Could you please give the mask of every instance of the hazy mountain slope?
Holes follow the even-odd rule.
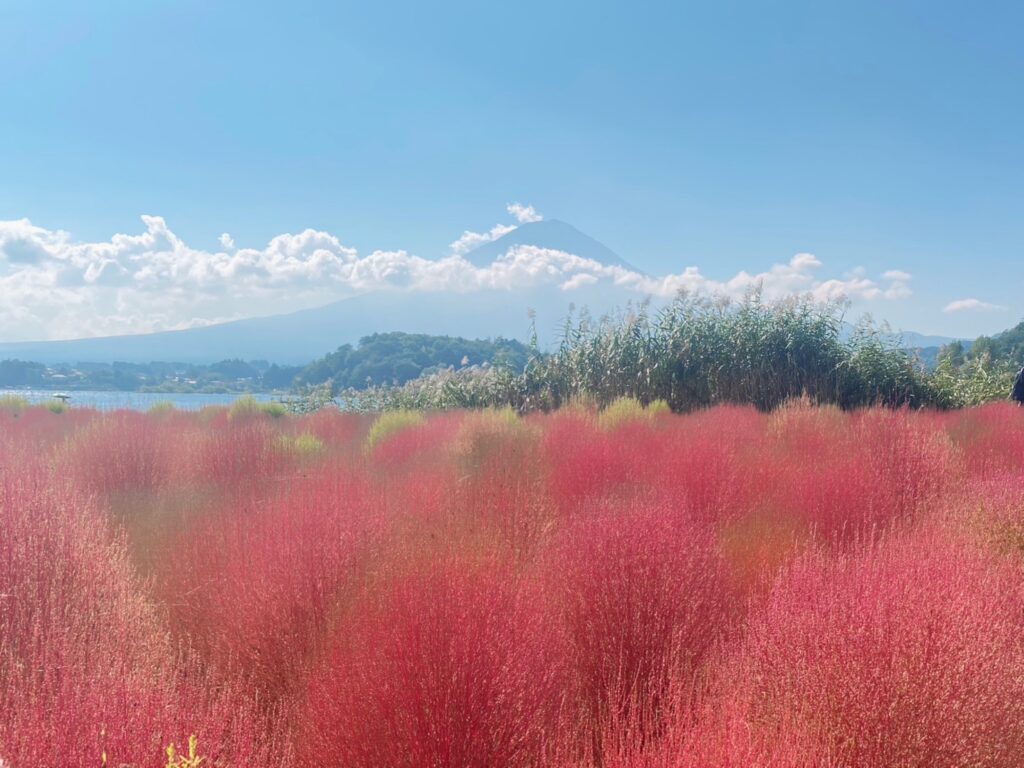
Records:
[[[898,334],[901,338],[902,345],[908,348],[919,348],[940,347],[958,340],[952,337],[922,334],[910,331],[903,331]]]
[[[487,290],[468,294],[383,292],[346,299],[325,306],[282,315],[247,319],[201,328],[151,334],[61,341],[0,343],[0,359],[13,358],[48,363],[90,361],[145,362],[167,360],[194,363],[209,363],[229,358],[260,359],[291,365],[305,364],[344,344],[377,332],[399,331],[480,338],[503,336],[527,341],[530,329],[529,309],[536,310],[538,331],[543,345],[554,341],[572,301],[596,313],[605,312],[626,301],[624,294],[599,286],[590,286],[568,293],[553,287],[514,291]]]

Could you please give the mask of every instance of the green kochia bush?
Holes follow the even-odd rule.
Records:
[[[25,397],[17,395],[7,394],[5,395],[0,395],[0,412],[7,412],[14,416],[19,416],[25,412],[29,407],[29,402]]]
[[[284,404],[277,402],[261,402],[251,395],[245,395],[236,399],[229,409],[228,415],[231,420],[250,418],[260,415],[266,415],[276,418],[283,416],[288,412]]]
[[[381,442],[392,435],[405,429],[422,425],[425,421],[423,415],[414,411],[397,410],[392,412],[382,413],[373,423],[365,440],[364,446],[367,452],[371,451]]]
[[[603,407],[625,396],[645,405],[659,399],[678,412],[724,403],[748,403],[767,410],[798,396],[847,408],[878,404],[890,406],[942,404],[930,377],[912,356],[891,338],[866,322],[850,334],[844,334],[843,304],[815,302],[809,296],[770,303],[754,292],[741,301],[682,297],[654,316],[642,309],[620,317],[594,320],[585,314],[567,324],[560,347],[551,355],[536,354],[520,376],[505,370],[472,369],[422,378],[396,388],[381,388],[347,393],[343,398],[350,409],[481,407],[509,405],[521,411],[553,409],[583,398]]]

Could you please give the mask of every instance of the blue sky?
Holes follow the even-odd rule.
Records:
[[[363,255],[378,249],[440,259],[464,230],[487,231],[515,200],[576,225],[652,275],[676,274],[693,265],[711,280],[726,281],[741,271],[761,274],[803,252],[816,255],[823,280],[869,278],[885,289],[884,273],[908,272],[907,290],[862,307],[908,330],[970,336],[1007,327],[1021,320],[1024,246],[1024,6],[1012,3],[608,3],[592,2],[446,3],[0,2],[0,220],[26,220],[49,233],[63,229],[75,242],[106,243],[116,233],[141,234],[140,214],[159,216],[189,248],[215,252],[225,231],[239,247],[262,248],[277,235],[318,229]],[[48,333],[45,312],[22,326],[11,311],[3,320],[20,335]],[[110,312],[110,304],[84,298],[93,312]],[[181,324],[180,312],[165,308],[166,325]]]

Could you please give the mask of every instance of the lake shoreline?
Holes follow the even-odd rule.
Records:
[[[92,408],[105,411],[123,409],[145,411],[158,404],[169,403],[182,410],[198,410],[205,407],[228,407],[241,397],[252,397],[261,402],[281,402],[287,397],[286,393],[265,392],[187,393],[146,392],[115,390],[67,390],[28,388],[0,388],[0,397],[7,396],[22,397],[33,405],[43,404],[56,399],[58,394],[67,396],[67,404],[73,408]]]

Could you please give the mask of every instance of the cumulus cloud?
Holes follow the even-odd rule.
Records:
[[[486,232],[479,232],[468,230],[464,231],[460,238],[450,244],[450,250],[453,255],[463,255],[484,244],[494,241],[516,229],[517,225],[499,223]],[[530,223],[543,220],[543,216],[531,205],[525,205],[515,202],[506,205],[507,212],[515,218],[518,224]]]
[[[884,290],[884,297],[888,299],[897,299],[906,298],[913,294],[909,284],[912,278],[911,274],[902,270],[888,270],[883,273],[882,277],[887,284]]]
[[[497,224],[492,229],[487,232],[478,232],[467,230],[463,232],[459,239],[451,243],[450,248],[452,253],[456,255],[464,255],[479,246],[497,239],[517,228],[512,225]]]
[[[943,312],[947,313],[970,312],[994,312],[1005,311],[1009,308],[1005,306],[987,302],[974,298],[966,298],[952,301],[943,308]]]
[[[506,208],[509,213],[514,216],[519,223],[529,223],[543,220],[543,216],[534,209],[533,205],[523,205],[517,202],[507,204]]]
[[[343,297],[385,290],[466,292],[551,287],[568,293],[599,285],[623,291],[623,300],[644,295],[668,300],[680,292],[738,297],[757,287],[769,299],[804,293],[822,301],[843,298],[868,301],[902,298],[910,293],[910,274],[893,269],[875,280],[859,269],[840,277],[823,277],[823,263],[812,254],[801,253],[760,273],[741,272],[725,280],[711,279],[693,265],[676,274],[650,276],[562,251],[527,245],[515,245],[488,266],[476,267],[463,257],[472,242],[488,242],[515,227],[501,224],[484,234],[466,232],[444,259],[426,259],[401,250],[360,254],[330,233],[310,229],[294,234],[281,234],[260,247],[238,247],[229,234],[219,238],[223,250],[209,251],[187,245],[160,216],[146,216],[141,233],[113,235],[109,241],[78,242],[65,231],[40,228],[26,219],[0,222],[0,322],[6,340],[61,338],[170,330],[257,315],[270,315],[323,304]],[[538,215],[530,206],[508,207],[521,222]]]

